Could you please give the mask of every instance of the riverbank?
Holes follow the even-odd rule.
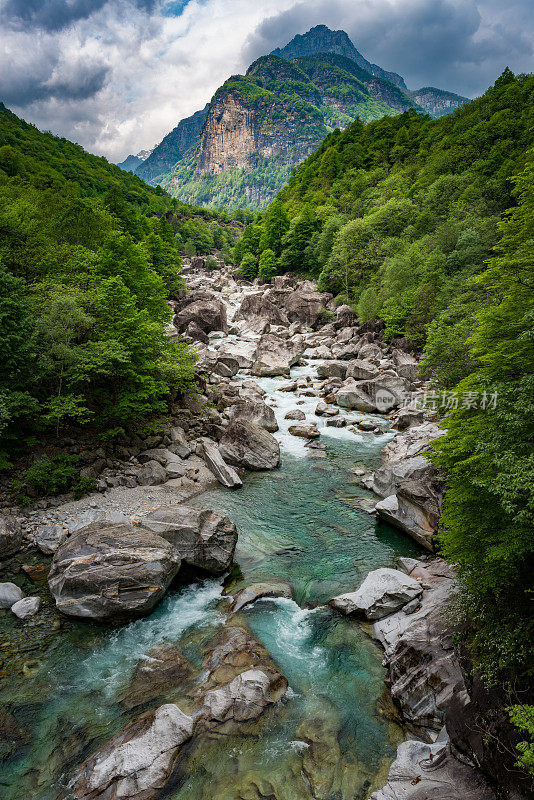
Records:
[[[172,592],[150,617],[122,628],[112,644],[105,629],[95,628],[95,660],[82,658],[86,684],[64,683],[80,704],[92,695],[99,698],[101,722],[107,734],[97,760],[91,755],[102,736],[90,714],[85,722],[83,747],[74,748],[56,769],[71,780],[84,755],[92,757],[83,770],[97,773],[104,754],[110,771],[105,779],[112,786],[121,743],[111,735],[126,721],[117,708],[110,685],[102,701],[102,686],[107,683],[123,685],[140,659],[154,658],[154,625],[160,625],[192,662],[190,673],[197,690],[177,694],[182,712],[191,718],[165,769],[142,786],[156,796],[160,783],[176,782],[175,798],[203,796],[207,771],[213,797],[227,797],[238,776],[239,797],[263,796],[267,789],[275,798],[353,797],[356,790],[364,796],[378,786],[399,735],[376,714],[383,674],[373,646],[355,622],[327,609],[324,604],[336,594],[355,590],[370,571],[392,563],[396,554],[423,570],[421,608],[410,615],[397,611],[428,637],[426,608],[440,609],[452,584],[451,576],[433,575],[432,565],[408,560],[431,546],[431,519],[421,487],[430,479],[422,451],[434,422],[395,411],[405,393],[422,391],[413,356],[382,344],[379,330],[358,328],[350,309],[329,310],[330,297],[317,293],[309,282],[294,288],[290,278],[279,278],[267,290],[235,282],[231,273],[189,274],[190,294],[176,301],[176,329],[193,340],[200,353],[199,369],[206,378],[204,426],[172,428],[150,447],[129,458],[133,473],[144,471],[153,485],[118,487],[29,516],[21,541],[51,556],[94,522],[154,529],[157,509],[184,505],[209,509],[236,522],[239,533],[235,558],[241,569],[225,580],[215,579],[203,589],[194,583],[175,598]],[[284,593],[252,589],[256,601],[242,610],[243,622],[269,652],[258,662],[272,675],[271,658],[291,689],[271,698],[268,682],[263,689],[265,700],[249,718],[262,717],[259,735],[247,733],[233,712],[218,720],[201,710],[212,684],[199,689],[195,671],[213,649],[213,638],[230,624],[227,597],[265,582],[285,585]],[[386,648],[386,666],[394,696],[408,723],[412,685],[421,683],[419,670],[396,656],[400,641],[411,653],[410,626],[401,626]],[[415,543],[367,513],[376,504],[366,486],[411,504],[396,523],[404,532],[412,525]],[[76,664],[88,633],[53,611],[42,587],[43,608],[25,624],[24,635],[50,615],[70,639]],[[198,719],[214,735],[232,717],[232,746],[241,754],[221,776],[215,768],[223,752],[199,734]],[[64,747],[64,699],[48,696],[47,729],[52,749]],[[441,727],[443,707],[435,706],[424,749],[439,747],[443,763],[443,736],[434,742]],[[253,667],[244,656],[235,657],[242,665],[230,674],[218,655],[219,689]],[[20,762],[19,778],[26,787],[29,771],[42,771],[46,747],[33,762]],[[446,674],[450,651],[438,657],[445,696],[452,685]],[[355,470],[353,487],[340,491],[339,475]],[[150,718],[134,735],[158,731],[159,719]],[[411,749],[415,785],[420,785],[422,757],[418,762]],[[428,699],[434,686],[427,671],[420,693]],[[170,701],[164,690],[151,695],[152,703]],[[407,679],[404,687],[394,682],[394,665]],[[449,774],[466,769],[447,756]],[[382,468],[380,451],[385,444],[391,457]],[[390,430],[393,421],[407,426],[402,433]],[[436,637],[431,642],[431,658],[437,657]],[[266,784],[274,759],[281,762]],[[192,602],[201,615],[187,616]],[[237,491],[213,487],[242,484]],[[233,702],[243,696],[242,680]],[[415,720],[419,735],[426,726]],[[417,658],[423,660],[430,654],[421,650]],[[438,596],[430,585],[441,583]],[[186,616],[183,629],[176,616]]]

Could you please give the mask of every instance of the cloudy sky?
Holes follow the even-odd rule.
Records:
[[[90,151],[115,161],[157,143],[183,117],[203,107],[215,90],[229,75],[243,71],[256,57],[286,43],[295,35],[319,23],[346,30],[361,53],[374,63],[403,75],[410,88],[432,85],[472,97],[480,93],[508,66],[516,72],[534,72],[534,18],[531,0],[395,0],[266,0],[260,3],[249,0],[0,0],[0,100],[22,117],[43,128],[78,142]]]

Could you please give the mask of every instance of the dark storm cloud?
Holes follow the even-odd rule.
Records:
[[[108,0],[6,0],[2,9],[2,15],[5,21],[12,27],[28,29],[28,26],[48,31],[57,31],[88,17],[93,13],[99,10],[108,3]],[[156,4],[156,0],[132,0],[134,6],[151,12]]]
[[[356,46],[368,60],[404,76],[410,88],[432,85],[473,96],[485,90],[508,64],[515,71],[532,71],[532,47],[533,29],[531,0],[511,0],[506,9],[495,0],[406,0],[402,2],[387,0],[364,0],[353,2],[319,0],[315,2],[300,2],[288,10],[265,20],[250,38],[245,51],[245,58],[251,60],[289,40],[294,35],[322,23],[334,28],[341,28],[347,32]]]
[[[26,72],[21,70],[5,79],[0,74],[0,97],[7,106],[23,107],[36,101],[56,100],[63,101],[76,101],[85,100],[92,97],[104,87],[109,70],[105,65],[94,63],[80,63],[71,65],[66,76],[54,75],[57,66],[56,59],[45,55],[39,62],[39,68],[38,72],[31,68]]]

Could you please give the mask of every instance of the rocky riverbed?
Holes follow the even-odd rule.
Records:
[[[493,795],[470,764],[455,759],[444,724],[452,697],[466,706],[470,700],[447,630],[444,606],[454,590],[454,573],[432,553],[442,488],[424,452],[440,431],[432,414],[416,406],[424,387],[414,358],[401,342],[385,346],[378,324],[359,325],[349,307],[334,308],[331,297],[285,275],[262,287],[236,281],[230,269],[207,273],[200,268],[187,274],[190,291],[173,299],[175,315],[169,336],[188,338],[199,352],[197,371],[205,392],[164,431],[87,462],[86,474],[99,480],[99,493],[1,517],[0,546],[6,578],[0,588],[2,638],[11,640],[2,665],[8,684],[0,694],[0,738],[8,767],[2,780],[10,800],[26,794],[40,800],[56,798],[185,798],[310,800],[461,798],[489,800]],[[386,780],[387,768],[402,737],[399,724],[409,731]],[[384,665],[368,633],[383,647]]]

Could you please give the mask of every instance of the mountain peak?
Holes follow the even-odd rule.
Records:
[[[396,73],[387,71],[376,65],[369,62],[356,48],[346,32],[342,30],[333,30],[322,24],[314,27],[303,34],[297,34],[285,47],[273,49],[272,54],[287,59],[297,58],[301,56],[312,55],[323,53],[332,53],[346,57],[356,62],[358,66],[372,75],[385,79],[405,90],[406,86],[402,77]]]

